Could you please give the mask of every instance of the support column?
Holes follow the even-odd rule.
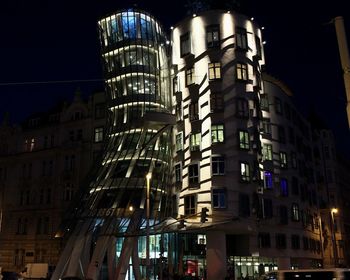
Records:
[[[207,269],[207,279],[212,280],[225,279],[227,272],[227,267],[226,244],[226,236],[224,232],[214,231],[208,231],[206,235],[207,245],[206,255]]]

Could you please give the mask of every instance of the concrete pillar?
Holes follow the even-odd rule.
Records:
[[[222,280],[226,277],[227,271],[227,267],[226,244],[226,236],[224,232],[214,231],[208,231],[206,237],[207,242],[206,246],[207,250],[206,251],[207,273],[207,280]]]
[[[286,270],[290,269],[291,265],[290,257],[279,257],[277,260],[278,269],[281,270]]]

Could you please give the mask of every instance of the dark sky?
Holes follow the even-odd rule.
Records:
[[[85,95],[104,87],[102,82],[76,83],[52,83],[32,85],[4,85],[8,83],[18,83],[36,81],[41,82],[63,80],[85,80],[102,78],[96,23],[103,15],[137,3],[139,7],[148,10],[168,28],[186,15],[185,0],[164,1],[146,0],[141,1],[117,0],[84,0],[33,0],[1,0],[0,5],[0,114],[9,111],[12,121],[18,122],[33,112],[44,110],[59,100],[70,98],[77,87],[80,87]],[[294,1],[286,0],[241,0],[241,11],[249,16],[253,16],[260,25],[266,27],[263,33],[265,44],[266,68],[269,73],[283,81],[290,87],[303,112],[308,112],[312,107],[335,132],[340,147],[348,146],[350,137],[345,111],[346,99],[334,26],[328,23],[336,16],[343,16],[350,41],[350,10],[346,6],[346,0],[298,0]]]

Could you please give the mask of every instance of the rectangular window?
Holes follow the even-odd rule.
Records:
[[[288,132],[289,136],[289,141],[291,144],[295,144],[295,136],[294,129],[291,127],[289,127],[288,130],[289,134]]]
[[[182,150],[183,148],[183,133],[181,132],[177,134],[176,135],[176,150],[177,152]]]
[[[260,59],[261,57],[262,49],[261,45],[261,41],[259,37],[257,36],[255,36],[255,42],[256,50],[256,54]]]
[[[250,180],[250,168],[248,163],[242,162],[240,164],[240,177],[241,181],[245,182],[249,182]]]
[[[106,108],[106,104],[104,103],[97,103],[99,104],[95,104],[95,119],[100,119],[105,117]]]
[[[188,86],[194,83],[195,82],[194,71],[194,67],[190,68],[185,71],[186,78],[185,76],[185,82],[186,86]]]
[[[284,205],[280,205],[279,210],[279,220],[280,224],[284,225],[288,224],[288,210],[286,206]]]
[[[218,124],[216,125],[212,125],[211,128],[211,133],[212,143],[220,143],[224,142],[224,125],[222,124]]]
[[[264,183],[264,188],[267,189],[271,189],[273,188],[273,184],[272,173],[269,171],[264,171],[264,179],[263,177]]]
[[[273,211],[272,200],[270,199],[263,199],[263,217],[266,219],[272,218],[273,216]]]
[[[276,234],[276,248],[281,249],[286,249],[287,245],[286,239],[286,235],[284,234]]]
[[[199,183],[199,164],[195,163],[197,164],[190,164],[188,167],[188,175],[189,183]]]
[[[293,169],[297,169],[297,156],[295,152],[291,152],[291,166]]]
[[[180,37],[180,53],[181,57],[182,57],[190,53],[191,51],[191,49],[190,36],[188,32]]]
[[[176,118],[177,121],[181,121],[183,119],[182,112],[182,102],[180,101],[178,101],[175,106],[175,110]]]
[[[196,102],[191,102],[189,106],[189,117],[190,121],[200,120],[199,119],[199,110],[198,101]]]
[[[223,111],[224,109],[224,102],[223,97],[221,93],[211,93],[210,98],[210,108],[212,113],[219,112]]]
[[[275,97],[274,99],[275,103],[274,106],[275,104],[274,108],[275,106],[275,113],[282,115],[283,113],[283,109],[281,100],[279,98]]]
[[[98,127],[94,129],[94,141],[95,143],[102,142],[103,140],[104,132],[104,128],[102,127]]]
[[[273,159],[273,155],[272,146],[271,144],[263,144],[263,149],[262,151],[263,155],[263,159],[266,160],[271,160]]]
[[[207,48],[218,47],[220,46],[220,26],[218,25],[211,25],[206,28],[206,38]]]
[[[299,235],[292,234],[291,237],[291,248],[296,250],[300,249],[300,239]]]
[[[237,63],[236,66],[236,79],[239,81],[247,81],[248,79],[248,68],[247,64],[241,63]]]
[[[260,104],[261,110],[265,111],[269,111],[269,102],[268,95],[266,94],[261,94],[260,97]]]
[[[292,206],[292,221],[298,221],[300,220],[299,209],[299,205],[295,203],[293,203]]]
[[[248,48],[247,33],[246,29],[242,28],[236,28],[236,44],[237,48],[243,50],[247,50]]]
[[[181,163],[177,163],[175,166],[175,182],[181,182],[182,180],[182,165]]]
[[[285,115],[288,120],[291,120],[291,112],[290,107],[288,103],[285,103],[284,106]]]
[[[224,189],[213,189],[212,192],[212,200],[213,208],[218,209],[226,208],[226,190]]]
[[[190,150],[193,151],[199,151],[200,149],[201,137],[201,133],[194,133],[196,134],[191,134],[190,137]]]
[[[184,208],[185,215],[195,214],[196,212],[196,202],[195,195],[188,195],[184,197]]]
[[[280,152],[280,166],[282,169],[286,169],[287,167],[287,154],[284,152]]]
[[[264,119],[262,122],[262,131],[264,134],[271,135],[271,126],[270,119]]]
[[[179,88],[179,83],[178,78],[179,77],[175,76],[172,81],[173,89],[173,93],[179,92],[180,91]]]
[[[258,240],[259,248],[270,248],[271,246],[270,234],[268,233],[259,233],[258,236]]]
[[[221,63],[219,62],[208,63],[208,72],[209,80],[214,80],[221,79]]]
[[[225,161],[223,156],[213,156],[212,159],[212,175],[224,175],[225,173]]]
[[[281,196],[286,197],[288,197],[288,183],[287,179],[283,178],[281,178],[280,181],[280,192]]]
[[[238,98],[237,100],[236,98],[236,116],[242,118],[248,118],[249,116],[249,111],[248,102],[247,100],[242,98]]]
[[[298,178],[293,176],[292,179],[292,194],[295,195],[299,195],[299,187]]]
[[[249,217],[250,215],[250,202],[249,195],[240,193],[242,194],[239,194],[239,216],[242,217]]]
[[[250,144],[249,133],[247,131],[239,130],[239,148],[245,150],[249,150],[250,146]]]

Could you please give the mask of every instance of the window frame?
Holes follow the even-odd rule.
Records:
[[[211,160],[211,170],[212,176],[220,176],[225,175],[225,157],[221,155],[212,155]]]
[[[207,48],[212,48],[219,47],[220,45],[220,25],[210,25],[206,27],[206,44]],[[217,37],[215,40],[215,36],[214,34],[216,32]],[[211,35],[211,39],[209,42],[209,35]]]
[[[244,81],[244,82],[249,80],[248,71],[248,64],[240,62],[237,62],[236,67],[236,81]]]
[[[220,124],[212,124],[211,127],[211,142],[212,144],[223,143],[225,142],[225,128],[223,123],[218,123]]]
[[[180,36],[180,57],[183,57],[191,53],[191,40],[190,33],[188,32]]]
[[[238,130],[239,150],[250,150],[250,136],[248,131],[246,130]]]
[[[221,71],[221,62],[209,62],[208,65],[208,77],[209,81],[220,80],[222,78]]]
[[[213,209],[226,209],[227,207],[227,192],[225,188],[212,188],[212,205]],[[215,205],[215,198],[217,195],[217,205]],[[223,204],[221,203],[223,200]]]

